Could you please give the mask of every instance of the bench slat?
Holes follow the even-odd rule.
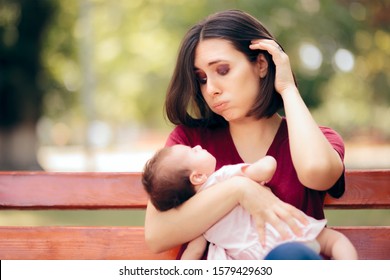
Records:
[[[0,210],[15,209],[65,209],[91,209],[130,208],[145,209],[147,200],[147,196],[141,183],[141,173],[107,172],[4,172],[0,173]],[[0,259],[174,259],[177,253],[177,248],[161,254],[154,254],[149,251],[144,241],[144,229],[140,227],[98,227],[38,226],[30,227],[0,226]],[[336,199],[327,196],[325,200],[325,207],[339,209],[390,209],[390,170],[347,170],[346,175],[346,192],[342,198]],[[360,259],[390,259],[390,226],[363,226],[361,227],[333,227],[346,235],[357,248]]]
[[[335,199],[329,196],[326,196],[325,203],[325,208],[350,209],[375,209],[377,208],[386,209],[390,208],[390,174],[389,170],[348,170],[346,173],[346,190],[343,196],[339,199]]]
[[[358,253],[359,259],[364,260],[390,260],[390,226],[379,226],[371,227],[367,226],[363,226],[343,227],[340,226],[336,227],[331,227],[345,234],[351,241],[354,245]]]
[[[0,208],[17,209],[67,209],[132,208],[145,208],[147,197],[142,186],[139,173],[80,172],[0,172]]]
[[[107,172],[70,172],[66,173],[58,172],[0,172],[0,208],[7,209],[75,209],[124,208],[135,208],[142,209],[146,207],[147,196],[141,183],[140,173],[128,173],[122,172],[115,173]],[[390,170],[347,170],[346,175],[346,192],[339,200],[327,196],[325,200],[325,208],[349,209],[390,208]]]
[[[141,227],[68,227],[64,226],[48,227],[15,227],[0,227],[0,259],[4,260],[23,259],[36,259],[40,260],[59,259],[81,259],[86,260],[91,259],[98,260],[111,259],[109,260],[128,259],[151,259],[155,260],[164,259],[174,259],[178,253],[178,248],[159,254],[154,254],[148,250],[144,241],[144,229]]]
[[[153,254],[147,248],[144,242],[144,233],[142,227],[60,227],[0,227],[0,259],[36,259],[40,260],[59,259],[94,259],[99,260],[109,259],[113,260],[118,259],[138,260],[151,259],[155,260],[162,259],[174,259],[177,253],[178,248],[173,249],[160,254]],[[386,226],[382,227],[331,227],[344,233],[356,247],[360,259],[366,259],[370,260],[379,259],[390,259],[390,227]]]

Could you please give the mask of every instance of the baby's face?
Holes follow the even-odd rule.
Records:
[[[171,147],[172,151],[170,157],[171,158],[170,163],[175,164],[184,165],[192,171],[196,171],[202,174],[206,174],[207,176],[211,174],[215,171],[216,165],[216,160],[214,156],[200,146],[199,145],[192,148],[188,146],[182,145],[175,145]]]

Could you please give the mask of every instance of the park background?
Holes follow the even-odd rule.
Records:
[[[283,46],[289,57],[303,97],[318,123],[336,129],[342,136],[346,144],[346,167],[350,169],[363,168],[377,169],[390,168],[390,1],[368,0],[229,0],[199,1],[179,0],[69,0],[0,0],[0,170],[93,171],[141,171],[143,165],[156,149],[162,147],[172,127],[164,117],[163,108],[165,93],[174,65],[181,38],[189,27],[209,14],[221,10],[233,8],[247,11],[262,21]],[[1,211],[0,225],[68,224],[73,225],[143,225],[144,211],[124,210],[96,211]],[[326,214],[330,225],[345,224],[390,225],[390,210],[358,211],[356,215],[348,211],[327,210]]]

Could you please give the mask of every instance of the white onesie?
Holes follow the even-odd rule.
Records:
[[[283,240],[277,231],[270,224],[266,224],[266,243],[264,248],[260,243],[258,234],[250,214],[244,208],[239,205],[230,212],[205,232],[204,236],[210,243],[208,253],[208,259],[222,260],[223,259],[237,259],[241,260],[250,259],[264,259],[268,252],[276,246],[286,242],[297,241],[305,243],[319,253],[319,245],[316,239],[318,235],[326,225],[327,219],[319,220],[306,216],[309,224],[305,226],[298,222],[302,229],[302,236],[297,237],[285,223],[285,228],[289,231],[291,238],[287,240]],[[235,165],[228,165],[223,167],[211,175],[199,191],[201,191],[217,183],[236,175],[243,175],[241,169],[245,164],[237,164]]]

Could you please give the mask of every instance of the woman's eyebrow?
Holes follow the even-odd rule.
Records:
[[[217,64],[221,62],[228,62],[225,60],[221,59],[217,59],[212,61],[211,61],[206,65],[211,66],[213,66],[211,65]],[[195,70],[201,70],[195,66],[194,69]]]
[[[225,60],[219,59],[216,60],[212,61],[208,63],[208,66],[210,66],[221,62]]]

